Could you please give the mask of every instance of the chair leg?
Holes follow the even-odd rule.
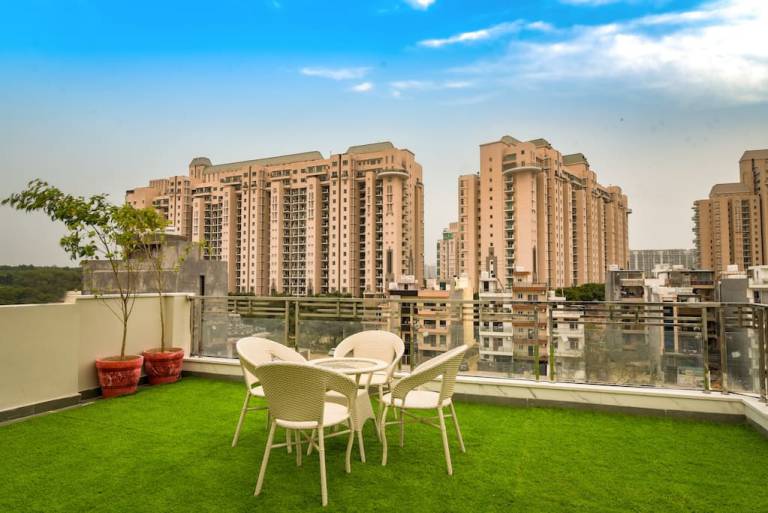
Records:
[[[296,460],[297,466],[301,466],[302,462],[302,452],[301,431],[297,429],[298,430],[294,430],[294,435],[296,447]]]
[[[345,469],[347,473],[351,473],[351,456],[354,440],[354,428],[353,423],[351,417],[348,421],[349,431],[350,431],[347,445],[346,452]]]
[[[316,430],[314,428],[311,432],[310,437],[309,444],[308,442],[307,456],[311,455],[313,449],[313,445],[315,437]]]
[[[388,408],[388,404],[383,406],[382,421],[380,431],[381,431],[382,453],[382,465],[385,466],[387,462],[388,445],[386,435],[386,427],[387,423],[386,420],[386,416]]]
[[[263,485],[263,481],[269,458],[272,446],[273,439],[276,427],[276,421],[273,421],[270,427],[266,447],[262,461],[258,478],[257,483],[254,494],[256,496],[260,494]]]
[[[240,432],[246,415],[251,395],[250,391],[247,390],[245,399],[238,422],[232,443],[232,447],[236,446],[239,439]]]
[[[362,430],[363,426],[359,426],[360,431],[357,431],[358,442],[361,461],[361,462],[365,463],[366,459],[364,447],[363,435]]]
[[[321,425],[318,430],[320,467],[321,489],[321,493],[322,505],[326,507],[328,500],[327,495],[326,472],[325,460],[324,433],[324,429]]]
[[[446,428],[444,416],[442,407],[438,407],[438,414],[439,418],[440,428],[444,451],[448,474],[451,475],[453,474],[449,448]]]
[[[456,432],[460,446],[461,452],[466,453],[465,445],[464,444],[458,421],[453,403],[450,403],[450,408],[453,421]]]
[[[404,447],[404,431],[405,421],[404,408],[401,408],[400,415],[400,447]],[[394,409],[397,413],[398,408],[394,408]]]
[[[292,451],[292,439],[290,431],[291,430],[285,429],[287,453],[288,451],[289,455]]]
[[[381,439],[380,434],[380,424],[379,415],[375,415],[373,420],[374,420],[376,431],[377,438],[380,442]],[[379,385],[378,387],[379,405],[383,405],[383,386]]]

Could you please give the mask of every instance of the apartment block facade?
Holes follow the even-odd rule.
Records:
[[[189,176],[152,181],[149,186],[127,191],[126,201],[138,207],[153,205],[164,213],[179,233],[205,245],[208,258],[228,261],[230,292],[250,292],[260,295],[275,293],[302,295],[339,292],[357,296],[385,293],[388,284],[403,275],[413,275],[420,283],[423,277],[423,192],[422,169],[411,150],[396,148],[390,141],[351,147],[344,153],[325,157],[317,151],[215,165],[206,157],[193,158],[189,166]]]
[[[729,265],[736,265],[740,271],[745,271],[751,266],[765,264],[768,241],[768,149],[746,151],[739,160],[740,182],[717,184],[712,187],[708,198],[695,201],[693,206],[694,238],[698,268],[712,270],[719,274],[726,270]]]
[[[438,240],[436,249],[437,253],[437,266],[436,271],[438,281],[447,282],[455,277],[459,275],[458,269],[459,251],[458,245],[459,227],[459,222],[451,222],[447,228],[443,230],[442,237]]]
[[[460,176],[459,184],[459,271],[467,274],[477,290],[481,271],[489,272],[501,281],[504,287],[512,287],[514,271],[521,269],[531,272],[533,281],[552,287],[561,287],[593,282],[604,282],[606,268],[611,265],[627,268],[629,260],[628,235],[628,200],[619,186],[603,186],[597,182],[597,175],[583,154],[563,155],[543,138],[524,142],[505,135],[500,140],[480,145],[480,170],[478,174]]]

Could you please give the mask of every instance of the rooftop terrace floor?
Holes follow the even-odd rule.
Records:
[[[408,425],[404,449],[391,442],[388,467],[380,466],[381,449],[370,422],[366,427],[367,464],[353,458],[352,474],[344,473],[344,437],[330,439],[327,446],[329,505],[324,511],[505,511],[538,512],[577,511],[752,512],[768,510],[768,441],[749,426],[543,408],[522,408],[461,403],[456,406],[468,452],[461,454],[452,438],[454,477],[445,474],[439,431],[426,426]],[[0,426],[0,512],[57,511],[185,512],[190,511],[321,511],[318,457],[305,458],[303,467],[297,468],[293,457],[278,449],[272,453],[261,497],[252,496],[266,438],[264,413],[258,412],[248,417],[238,447],[229,447],[243,396],[243,384],[189,377],[176,384],[142,389],[134,396],[104,401]],[[389,441],[397,439],[393,425]]]

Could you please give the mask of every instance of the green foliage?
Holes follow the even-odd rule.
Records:
[[[151,209],[137,209],[128,204],[117,206],[109,203],[105,194],[99,194],[88,197],[69,195],[41,180],[37,179],[28,183],[27,188],[4,199],[0,203],[27,212],[39,211],[45,213],[52,221],[64,223],[67,232],[60,240],[60,245],[73,260],[88,259],[108,261],[112,272],[112,280],[119,293],[120,306],[117,310],[108,302],[104,303],[122,323],[122,340],[120,356],[124,358],[129,319],[135,302],[137,260],[130,258],[141,249],[143,240],[165,225],[161,215]]]
[[[605,301],[605,286],[601,283],[588,283],[579,286],[560,289],[557,289],[557,294],[565,297],[567,301]]]
[[[80,290],[82,281],[81,269],[74,267],[39,267],[28,265],[20,266],[0,266],[0,305],[21,304],[34,304],[60,302],[68,290]]]

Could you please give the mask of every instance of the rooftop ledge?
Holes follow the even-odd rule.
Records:
[[[693,418],[729,422],[748,422],[768,436],[768,406],[756,397],[739,394],[723,394],[717,391],[707,392],[693,390],[569,383],[475,376],[458,375],[455,391],[457,399],[466,401],[524,406],[549,406],[672,417]],[[223,379],[242,379],[239,361],[234,359],[196,356],[186,358],[184,364],[185,373]]]

